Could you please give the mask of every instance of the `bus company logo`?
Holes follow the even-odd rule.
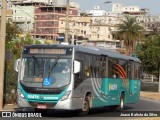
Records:
[[[44,97],[42,96],[40,96],[40,99],[44,99]]]
[[[117,90],[117,84],[109,84],[109,90]]]
[[[12,117],[11,114],[12,116],[11,112],[2,112],[2,117]]]

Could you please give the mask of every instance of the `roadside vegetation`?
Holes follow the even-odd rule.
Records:
[[[17,78],[17,74],[14,70],[14,63],[16,59],[20,58],[21,53],[23,46],[33,44],[40,44],[40,42],[31,38],[32,37],[28,34],[22,37],[18,37],[23,34],[22,30],[15,24],[14,24],[11,22],[7,22],[6,29],[6,50],[5,67],[5,85],[4,87],[6,88],[4,92],[5,92],[5,97],[4,95],[5,101],[5,103],[15,103],[16,101],[16,94]]]
[[[143,26],[140,25],[137,21],[135,17],[125,16],[124,15],[124,19],[120,19],[120,24],[118,24],[116,25],[117,29],[116,36],[117,39],[121,40],[127,51],[126,52],[127,55],[131,55],[136,53],[136,46],[137,42],[139,42],[141,37],[141,39],[142,39],[144,35],[144,30]]]
[[[120,20],[120,24],[117,24],[116,27],[117,27],[116,38],[120,39],[122,42],[127,51],[127,53],[125,54],[129,55],[136,54],[140,59],[142,63],[142,68],[144,73],[154,75],[157,77],[158,77],[158,68],[160,64],[160,28],[160,24],[156,23],[152,23],[150,26],[150,33],[148,34],[147,32],[147,35],[145,29],[138,21],[137,23],[136,17],[125,16],[123,17],[125,18]]]
[[[159,73],[158,73],[160,62],[160,35],[152,35],[150,36],[143,41],[143,45],[142,43],[139,47],[140,50],[137,53],[138,56],[141,60],[142,64],[141,64],[144,71],[146,73],[154,75],[155,75],[157,78]]]

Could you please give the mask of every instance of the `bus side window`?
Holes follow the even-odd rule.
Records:
[[[92,56],[92,66],[93,66],[91,70],[92,77],[101,77],[100,74],[100,68],[101,70],[100,66],[101,68],[100,63],[100,57],[98,56]]]
[[[85,69],[84,73],[85,71],[85,76],[88,77],[90,76],[90,68],[86,66],[85,65]]]
[[[132,60],[128,61],[128,77],[129,79],[133,79],[134,77],[134,61],[130,61]]]
[[[118,64],[118,60],[111,58],[109,58],[109,64],[108,62],[109,66],[109,77],[112,78],[118,78],[119,77],[116,70],[115,69],[116,65]]]
[[[84,64],[84,73],[85,77],[91,77],[91,72],[92,60],[92,56],[90,55],[85,55],[84,58],[85,63]]]
[[[102,56],[100,60],[100,73],[101,77],[108,77],[108,59],[106,57]]]
[[[140,64],[135,62],[134,65],[134,79],[140,79]]]
[[[119,78],[128,78],[128,71],[127,73],[128,69],[127,71],[128,67],[128,61],[119,59],[118,62],[117,67],[116,65],[117,69],[116,69],[118,73],[119,74],[117,74]]]
[[[78,78],[79,80],[82,79],[83,79],[84,74],[83,76],[84,63],[84,57],[83,59],[84,54],[79,52],[77,52],[75,58],[76,60],[80,62],[81,66],[80,70],[82,70],[80,72],[75,74],[75,78]]]

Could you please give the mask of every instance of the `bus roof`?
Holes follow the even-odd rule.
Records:
[[[110,57],[122,59],[129,60],[133,60],[139,62],[141,61],[138,59],[138,58],[130,56],[128,56],[121,54],[118,52],[113,50],[109,50],[104,48],[94,47],[87,46],[77,45],[72,45],[56,44],[41,44],[39,45],[32,45],[26,46],[24,47],[39,48],[56,48],[54,47],[60,48],[58,47],[63,48],[74,48],[76,52],[77,51],[83,52],[85,53],[98,55],[102,55]]]

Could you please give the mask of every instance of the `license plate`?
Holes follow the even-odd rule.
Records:
[[[46,105],[38,104],[37,107],[39,109],[46,109],[48,107]]]

